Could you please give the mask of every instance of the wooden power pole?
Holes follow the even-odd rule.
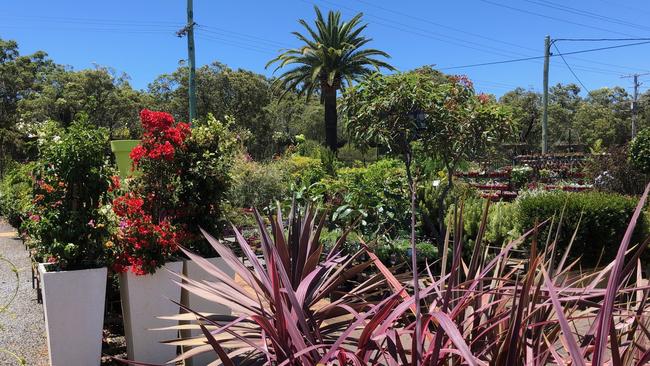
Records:
[[[650,74],[650,73],[646,73],[640,74],[636,73],[634,74],[622,76],[624,78],[632,78],[633,80],[634,93],[633,94],[633,100],[631,106],[632,115],[631,132],[631,136],[632,140],[636,135],[637,133],[638,119],[638,96],[639,88],[641,84],[638,77]]]
[[[542,128],[542,154],[547,154],[548,150],[548,96],[549,92],[548,88],[549,80],[549,68],[550,54],[551,40],[549,35],[545,36],[544,57],[543,82],[543,92],[542,101],[543,105]]]
[[[196,112],[196,95],[195,66],[195,56],[194,33],[194,27],[195,23],[193,20],[193,0],[187,0],[187,31],[188,49],[189,71],[189,120],[190,124],[197,117]]]

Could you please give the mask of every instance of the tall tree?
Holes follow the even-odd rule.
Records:
[[[4,160],[22,158],[25,151],[24,137],[21,133],[21,124],[24,120],[19,111],[19,104],[25,99],[40,92],[42,85],[42,81],[56,66],[47,56],[46,52],[38,51],[30,55],[20,55],[19,48],[17,42],[10,40],[4,40],[0,38],[0,175],[4,169]]]
[[[76,71],[59,66],[46,75],[42,81],[38,93],[33,93],[19,102],[18,110],[24,122],[35,126],[49,120],[55,121],[66,127],[76,120],[85,120],[94,126],[106,128],[112,138],[135,138],[139,136],[138,114],[141,109],[149,105],[148,96],[141,92],[133,89],[130,85],[126,74],[119,74],[110,68],[98,66],[93,69],[88,69]]]
[[[376,49],[362,48],[372,40],[361,35],[368,25],[360,23],[363,13],[359,13],[347,22],[341,20],[341,13],[337,11],[330,11],[326,20],[319,8],[315,6],[316,18],[314,28],[301,18],[298,22],[307,30],[307,35],[297,32],[292,32],[304,45],[298,48],[286,50],[268,63],[267,67],[273,64],[278,64],[276,70],[289,65],[296,66],[280,75],[276,82],[286,91],[290,91],[298,89],[300,94],[306,94],[308,98],[315,91],[319,91],[324,107],[326,144],[332,151],[336,151],[338,147],[337,134],[337,92],[363,77],[378,71],[382,68],[393,70],[392,66],[376,57],[390,58],[389,54]]]
[[[541,95],[534,91],[519,87],[504,94],[499,100],[499,102],[512,108],[514,126],[517,132],[518,142],[527,144],[531,146],[538,146],[541,138],[541,124],[540,120],[541,114]]]

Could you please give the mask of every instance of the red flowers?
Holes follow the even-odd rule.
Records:
[[[143,109],[140,113],[141,122],[144,128],[149,131],[163,131],[168,128],[174,123],[174,119],[169,113],[152,111],[147,109]]]
[[[154,273],[159,263],[164,263],[169,256],[178,250],[178,235],[175,228],[166,217],[156,221],[151,215],[144,199],[133,192],[129,192],[123,196],[116,197],[113,202],[113,210],[120,219],[119,234],[120,252],[117,256],[114,267],[116,271],[125,271],[130,268],[133,272],[139,275]]]
[[[149,159],[154,161],[161,160],[172,161],[177,149],[184,149],[185,140],[190,136],[191,132],[189,124],[181,122],[176,123],[170,114],[163,112],[156,112],[144,109],[140,114],[142,124],[145,130],[141,144],[137,146],[131,151],[130,155],[135,168],[139,165],[143,159]]]
[[[113,209],[120,220],[118,239],[118,251],[114,268],[117,272],[130,269],[137,274],[141,275],[155,272],[158,266],[164,264],[171,255],[177,251],[180,238],[185,237],[183,228],[174,224],[177,217],[175,212],[169,209],[164,197],[167,191],[173,191],[173,187],[169,187],[169,176],[178,170],[177,152],[186,150],[185,140],[192,134],[188,123],[176,123],[169,113],[149,111],[145,109],[140,114],[142,125],[145,129],[141,143],[131,151],[130,156],[133,161],[133,168],[139,168],[143,172],[142,181],[135,185],[136,190],[114,198]]]
[[[135,165],[137,165],[142,158],[148,153],[142,145],[138,145],[131,151],[129,155]]]

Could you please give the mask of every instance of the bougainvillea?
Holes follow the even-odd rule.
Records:
[[[141,173],[120,188],[120,182],[113,182],[114,189],[122,192],[113,199],[113,210],[119,219],[119,227],[116,239],[114,270],[119,271],[130,270],[137,274],[153,273],[178,252],[178,246],[182,245],[206,255],[214,255],[201,238],[199,227],[215,233],[220,232],[221,201],[228,186],[231,151],[235,144],[228,127],[210,117],[206,124],[197,124],[192,131],[187,123],[177,122],[168,113],[143,110],[140,115],[144,131],[141,143],[131,151],[132,167]]]
[[[189,136],[191,132],[188,124],[183,122],[175,123],[172,116],[167,113],[161,112],[156,112],[145,109],[141,111],[140,115],[142,124],[145,130],[141,144],[132,150],[130,156],[134,164],[134,168],[137,168],[143,159],[149,159],[153,161],[162,159],[168,161],[173,161],[176,149],[184,149],[185,140]]]
[[[144,208],[145,200],[133,192],[129,192],[124,195],[116,197],[113,202],[113,210],[120,219],[118,239],[122,250],[117,253],[114,268],[117,272],[125,271],[130,267],[134,273],[141,275],[155,272],[156,268],[167,260],[178,248],[178,234],[167,218],[157,220]]]

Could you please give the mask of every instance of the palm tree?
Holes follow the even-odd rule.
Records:
[[[297,65],[280,75],[276,82],[286,92],[298,89],[300,94],[306,94],[308,99],[316,90],[320,92],[321,101],[324,105],[326,142],[327,146],[333,151],[337,151],[337,91],[342,89],[363,77],[378,71],[382,68],[394,70],[392,66],[373,57],[379,56],[387,58],[391,57],[387,53],[374,49],[361,49],[372,40],[361,35],[368,24],[361,24],[362,13],[358,13],[349,22],[341,22],[341,12],[330,11],[325,20],[319,8],[315,6],[316,17],[315,30],[304,20],[300,18],[299,23],[306,29],[308,37],[298,32],[292,32],[304,45],[298,48],[285,50],[278,56],[267,64],[267,67],[274,63],[278,64],[275,71],[288,65]]]

